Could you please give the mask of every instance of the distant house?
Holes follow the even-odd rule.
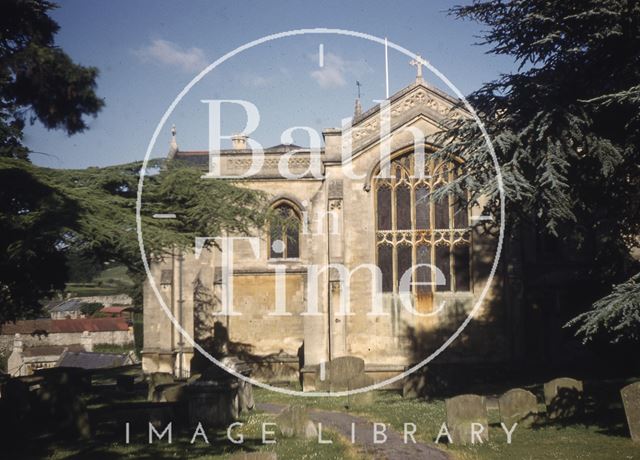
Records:
[[[99,312],[102,316],[111,317],[116,318],[114,317],[119,317],[124,318],[128,320],[131,318],[131,306],[113,306],[106,306],[102,308]]]
[[[87,317],[82,311],[83,306],[89,304],[100,304],[107,308],[115,307],[120,308],[126,308],[132,306],[132,301],[131,297],[125,294],[116,294],[118,295],[76,297],[68,299],[49,302],[45,307],[45,311],[47,312],[51,319],[59,320],[64,319],[75,319]],[[119,317],[124,315],[115,315]]]
[[[117,367],[133,364],[137,361],[133,352],[119,354],[92,352],[93,346],[91,333],[85,331],[81,337],[81,343],[63,346],[59,345],[51,345],[24,347],[21,334],[15,334],[13,342],[13,348],[8,360],[8,374],[14,377],[32,375],[36,370],[57,367],[74,367],[86,369],[95,369]]]
[[[79,344],[66,346],[39,346],[26,348],[22,348],[22,342],[18,337],[14,344],[14,348],[8,359],[7,366],[8,372],[12,377],[29,375],[33,374],[36,370],[41,369],[55,367],[62,354],[69,350],[80,351],[84,350],[83,346]]]
[[[83,318],[86,316],[82,311],[82,306],[87,303],[78,299],[74,298],[66,300],[50,303],[45,307],[47,310],[51,319],[59,320],[66,319],[72,319]]]
[[[46,319],[18,321],[14,323],[7,323],[0,326],[0,350],[9,355],[14,347],[14,342],[17,338],[25,349],[46,346],[59,346],[66,347],[80,344],[84,345],[84,350],[91,351],[94,344],[104,344],[122,346],[132,346],[134,341],[132,329],[125,318],[86,318],[82,319],[70,319],[58,320]]]

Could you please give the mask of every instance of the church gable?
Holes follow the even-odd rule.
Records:
[[[386,128],[391,135],[417,118],[421,118],[427,123],[438,128],[443,127],[443,123],[447,118],[465,116],[466,112],[458,106],[460,101],[429,85],[420,79],[397,93],[390,98],[386,108],[382,105],[377,105],[363,114],[355,118],[352,125],[342,133],[343,137],[351,135],[352,141],[352,153],[354,158],[369,146],[378,143],[381,139],[381,134]],[[385,128],[383,124],[381,132],[381,123],[389,123]]]

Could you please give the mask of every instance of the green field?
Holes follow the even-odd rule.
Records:
[[[65,292],[73,297],[97,296],[122,294],[134,284],[128,275],[126,267],[122,266],[114,266],[104,270],[92,279],[91,282],[70,282],[66,284]]]

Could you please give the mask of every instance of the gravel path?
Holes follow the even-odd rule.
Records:
[[[432,460],[449,460],[448,454],[432,446],[419,442],[413,443],[409,437],[406,445],[402,434],[391,429],[388,425],[385,433],[387,437],[386,442],[378,444],[373,443],[373,424],[364,418],[345,413],[319,410],[309,410],[309,418],[316,423],[320,422],[323,426],[338,432],[350,441],[352,434],[352,423],[355,423],[355,444],[365,453],[376,459],[403,460],[423,459]],[[269,413],[278,413],[286,407],[284,405],[264,403],[256,405],[257,409]]]

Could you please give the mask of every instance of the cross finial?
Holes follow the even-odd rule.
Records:
[[[170,148],[168,158],[172,159],[178,151],[179,149],[177,144],[176,135],[176,129],[175,124],[173,124],[171,129],[171,133],[172,135],[170,143]]]
[[[418,55],[415,57],[417,58],[410,61],[410,65],[415,66],[417,70],[416,80],[422,80],[422,68],[424,61],[420,55]]]

